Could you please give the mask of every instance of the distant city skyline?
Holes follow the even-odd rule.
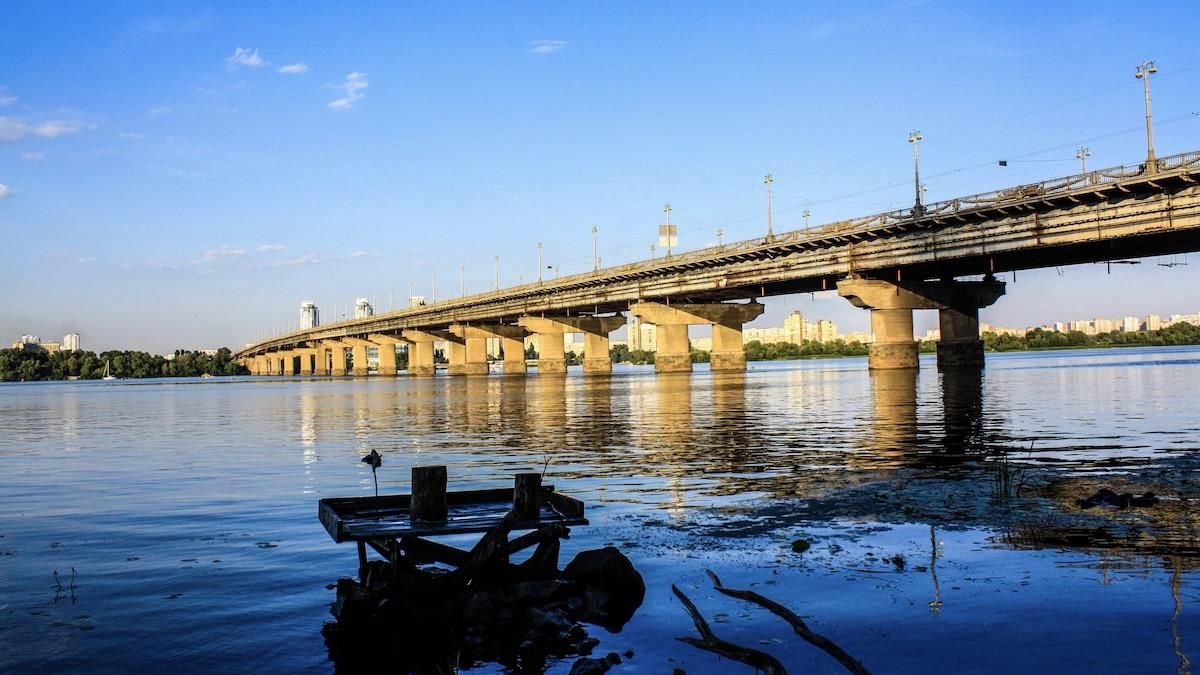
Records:
[[[679,252],[766,236],[765,174],[772,177],[774,233],[912,205],[911,129],[921,129],[921,175],[926,203],[1078,172],[1077,147],[1089,147],[1088,168],[1137,163],[1145,156],[1142,83],[1133,77],[1136,64],[1154,59],[1155,138],[1159,156],[1200,149],[1200,58],[1190,44],[1194,2],[1164,2],[1130,22],[1128,3],[1007,3],[1003,7],[933,1],[876,5],[779,5],[760,15],[735,6],[628,5],[619,12],[565,5],[360,6],[353,9],[275,3],[157,6],[83,3],[15,5],[7,10],[0,37],[19,61],[0,76],[0,218],[11,238],[0,255],[0,334],[86,334],[89,347],[162,351],[218,345],[236,347],[298,321],[298,303],[312,300],[331,322],[365,296],[380,313],[413,294],[438,300],[552,274],[570,274],[650,258],[668,202]],[[1025,271],[982,319],[1000,325],[1045,323],[1069,310],[1094,315],[1188,312],[1200,270],[1181,257],[1137,264]],[[867,315],[832,295],[767,298],[759,325],[779,323],[793,310],[826,317],[850,332],[866,330]],[[1062,76],[1030,77],[1052,61]],[[918,312],[918,333],[937,320]]]

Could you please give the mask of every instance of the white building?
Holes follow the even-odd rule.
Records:
[[[374,310],[368,298],[359,298],[356,300],[355,313],[355,319],[369,318],[374,315]]]
[[[62,344],[62,351],[76,351],[80,350],[80,336],[76,333],[71,333],[64,336]]]
[[[811,339],[811,329],[810,324],[806,321],[802,312],[797,310],[792,312],[785,318],[783,327],[784,337],[785,341],[797,344],[801,344],[805,340]]]
[[[318,327],[320,324],[318,307],[313,302],[303,302],[300,308],[301,314],[300,329],[309,329]]]
[[[1146,325],[1146,330],[1151,331],[1161,330],[1162,326],[1162,321],[1158,314],[1151,314],[1147,316]]]
[[[1124,332],[1139,332],[1141,323],[1137,317],[1124,317],[1122,320],[1121,330]]]
[[[838,339],[838,333],[836,325],[831,320],[825,319],[821,319],[814,324],[811,333],[810,339],[820,342],[830,342]]]
[[[628,327],[628,341],[630,350],[635,351],[639,350],[653,352],[657,352],[656,337],[656,330],[653,324],[644,323],[637,317],[633,317]]]

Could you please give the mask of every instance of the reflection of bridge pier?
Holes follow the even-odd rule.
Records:
[[[650,302],[640,302],[631,306],[631,313],[646,323],[655,325],[657,348],[655,359],[655,372],[687,372],[692,370],[688,332],[688,325],[711,325],[713,345],[710,368],[714,371],[745,371],[746,356],[742,339],[742,326],[761,315],[765,309],[762,305],[752,301],[748,304],[722,303],[672,305]]]
[[[871,371],[871,378],[873,410],[874,414],[872,448],[883,455],[892,456],[902,456],[912,451],[918,439],[917,404],[918,368],[895,368]]]
[[[914,339],[912,310],[938,309],[941,337],[937,352],[938,368],[965,367],[983,367],[983,344],[979,334],[978,309],[992,305],[1005,292],[1005,283],[993,280],[977,281],[894,282],[874,279],[852,278],[838,282],[838,293],[856,306],[870,310],[873,340],[869,347],[868,363],[871,370],[905,369],[918,367],[919,344]]]
[[[946,451],[952,454],[961,455],[984,450],[983,427],[983,371],[976,368],[947,368],[941,373],[944,438],[943,444]]]

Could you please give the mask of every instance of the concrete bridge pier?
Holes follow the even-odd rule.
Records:
[[[299,364],[298,375],[306,377],[312,377],[314,369],[314,362],[316,355],[316,350],[309,348],[301,348],[294,351],[298,354]]]
[[[874,279],[851,278],[838,282],[838,293],[856,306],[871,310],[871,326],[873,341],[869,347],[868,364],[871,370],[918,368],[919,344],[914,340],[912,310],[938,309],[942,336],[938,346],[938,368],[957,367],[983,367],[983,343],[979,336],[978,309],[992,304],[1004,294],[1005,283],[993,280],[971,281],[894,282]]]
[[[350,347],[351,355],[351,364],[350,374],[356,377],[363,377],[368,375],[368,363],[367,348],[377,346],[373,342],[361,338],[347,337],[341,340]]]
[[[631,313],[643,321],[655,325],[657,349],[655,360],[655,372],[690,372],[692,368],[688,335],[688,325],[712,325],[713,339],[710,368],[714,371],[744,371],[747,365],[742,337],[742,326],[763,314],[764,306],[754,301],[749,303],[666,304],[651,302],[636,303],[631,308]]]
[[[404,330],[401,334],[402,339],[410,343],[408,363],[408,373],[413,376],[430,377],[435,375],[434,343],[447,339],[440,332],[436,333],[412,330]]]
[[[282,374],[289,376],[293,376],[297,375],[299,370],[298,365],[298,355],[295,350],[287,350],[279,352],[282,362]]]
[[[398,370],[397,365],[397,344],[408,344],[403,340],[395,336],[380,334],[371,334],[366,337],[370,342],[378,346],[378,368],[377,373],[382,376],[395,376]]]
[[[583,368],[585,375],[610,374],[612,369],[608,334],[626,324],[626,317],[619,315],[602,317],[586,316],[521,317],[517,322],[520,326],[538,335],[538,373],[566,373],[566,363],[563,336],[568,333],[583,333],[585,337],[585,348]]]
[[[486,340],[492,338],[500,338],[503,354],[503,371],[505,375],[516,374],[526,374],[527,368],[525,361],[524,339],[529,335],[529,331],[518,325],[494,323],[496,324],[465,324],[458,327],[464,337],[468,342],[468,352],[470,352],[470,341],[477,339],[483,339],[482,343],[484,364],[483,373],[488,372],[486,360]]]
[[[346,357],[345,350],[348,345],[341,341],[331,340],[322,342],[322,346],[329,351],[328,374],[334,377],[344,377],[346,374]]]
[[[449,343],[449,362],[448,375],[487,375],[489,370],[487,360],[487,341],[492,335],[468,324],[454,324],[449,328],[452,339],[448,339]]]

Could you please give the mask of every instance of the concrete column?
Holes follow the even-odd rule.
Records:
[[[664,323],[655,325],[656,337],[655,372],[690,372],[692,368],[688,330],[689,324],[673,324]]]
[[[472,325],[457,324],[450,327],[450,332],[459,340],[450,342],[450,366],[447,374],[454,375],[486,375],[489,371],[487,360],[487,339],[491,337],[492,333],[484,331]]]
[[[655,372],[690,372],[692,368],[688,338],[688,325],[713,325],[713,351],[711,355],[711,369],[715,371],[744,371],[746,361],[741,336],[743,325],[761,315],[764,310],[763,305],[753,301],[749,303],[668,304],[648,302],[635,303],[631,308],[631,313],[646,323],[655,324],[657,351],[655,355]]]
[[[537,332],[538,360],[537,370],[539,374],[565,374],[567,370],[564,343],[564,332]]]
[[[351,347],[351,374],[356,377],[363,377],[368,375],[368,361],[367,348],[375,344],[365,339],[348,337],[341,340]]]
[[[299,359],[299,375],[309,377],[313,375],[314,367],[314,359],[318,351],[310,348],[296,349]]]
[[[266,373],[265,358],[260,356],[251,359],[249,365],[251,375],[258,376],[265,375]]]
[[[510,337],[502,337],[503,361],[503,371],[505,375],[527,374],[527,366],[525,357],[524,340]]]
[[[607,374],[611,372],[611,359],[608,346],[608,334],[626,324],[626,318],[622,315],[601,317],[589,316],[570,317],[566,316],[521,317],[518,321],[519,325],[538,335],[538,373],[566,373],[566,359],[562,336],[568,333],[585,333],[584,374]]]
[[[940,337],[937,347],[937,361],[939,370],[956,367],[982,368],[984,364],[984,344],[979,331],[978,307],[963,307],[961,308],[946,308],[939,311],[939,321]]]
[[[371,334],[366,337],[372,343],[377,345],[379,362],[377,373],[382,376],[395,376],[397,372],[397,362],[396,349],[397,345],[406,342],[395,336],[380,334]]]
[[[583,366],[584,374],[610,374],[612,370],[610,347],[610,340],[607,334],[584,333],[585,348]]]
[[[296,359],[297,355],[294,350],[289,350],[285,351],[281,351],[280,356],[282,360],[282,374],[290,376],[294,376],[298,374],[297,361]]]
[[[444,331],[430,331],[404,330],[401,335],[402,339],[410,343],[408,365],[408,371],[410,375],[427,377],[435,375],[434,348],[434,343],[446,340],[458,340],[459,338]]]
[[[344,342],[330,340],[332,341],[325,341],[321,344],[330,351],[329,363],[329,375],[335,377],[344,377],[346,374],[346,365],[345,350],[348,345]]]
[[[838,283],[838,292],[854,305],[872,310],[871,322],[874,339],[869,348],[869,368],[874,370],[917,368],[919,345],[914,341],[912,311],[916,309],[938,309],[941,329],[941,339],[938,346],[938,369],[963,366],[979,368],[983,366],[983,347],[979,337],[978,309],[995,303],[1005,292],[1005,283],[989,279],[981,281],[943,281],[893,282],[881,280],[851,278]]]

